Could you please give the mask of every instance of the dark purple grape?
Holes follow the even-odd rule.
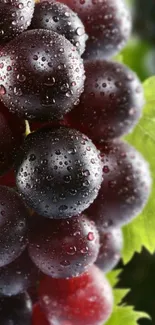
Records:
[[[1,102],[0,105],[0,175],[1,175],[8,171],[9,169],[12,165],[15,159],[18,150],[24,140],[25,130],[26,132],[26,126],[24,120],[22,120],[10,113],[6,107]]]
[[[120,253],[121,253],[122,248],[123,244],[123,234],[121,229],[119,228],[115,228],[107,232],[103,230],[99,230],[100,243],[100,247],[98,257],[95,263],[102,271],[107,272],[111,271],[118,263],[121,257]]]
[[[39,214],[51,218],[63,218],[79,214],[91,204],[97,196],[102,180],[102,163],[99,156],[99,152],[89,138],[78,131],[64,127],[54,128],[48,126],[28,135],[19,155],[19,160],[17,166],[16,184],[26,203]]]
[[[36,4],[34,13],[30,28],[35,29],[45,29],[52,30],[66,37],[76,48],[81,55],[85,49],[85,45],[87,38],[85,31],[84,26],[82,22],[75,12],[74,12],[67,6],[59,2],[54,2],[53,0],[49,0],[41,3]]]
[[[14,261],[24,250],[27,244],[27,226],[26,219],[28,216],[28,211],[24,203],[20,197],[18,193],[8,187],[0,186],[0,268]]]
[[[9,296],[17,295],[18,294],[25,291],[26,290],[37,282],[38,276],[38,270],[29,257],[27,251],[24,251],[24,253],[9,265],[0,268],[0,295]]]
[[[0,87],[0,96],[5,105],[9,108],[10,111],[17,114],[21,117],[28,119],[48,120],[49,119],[62,119],[63,114],[67,113],[77,102],[83,90],[84,78],[84,71],[83,62],[75,48],[66,38],[52,31],[39,29],[41,30],[34,30],[26,31],[8,44],[0,53],[1,78]]]
[[[89,208],[85,211],[86,215],[93,220],[100,229],[104,229],[112,227],[119,227],[128,223],[142,211],[147,202],[151,188],[151,180],[148,163],[144,159],[139,152],[138,152],[131,146],[127,143],[117,140],[117,141],[101,145],[100,147],[103,166],[103,181],[97,198]]]
[[[16,187],[16,182],[14,170],[10,170],[9,172],[4,175],[0,177],[0,185],[11,187],[15,187],[14,188]]]
[[[0,0],[0,44],[3,44],[9,41],[14,38],[28,28],[29,24],[30,25],[34,10],[34,0]]]
[[[29,296],[27,293],[25,293],[12,297],[2,298],[0,300],[0,324],[3,325],[31,325],[32,313],[32,304]]]
[[[32,229],[29,240],[29,253],[32,260],[43,273],[56,278],[67,278],[77,276],[87,270],[89,266],[95,262],[99,251],[99,237],[94,223],[90,221],[83,215],[72,218],[57,220],[53,220],[42,218],[40,222],[36,216],[36,225]]]
[[[81,97],[79,105],[70,112],[67,117],[68,121],[71,126],[76,128],[88,135],[92,139],[98,142],[100,142],[127,134],[137,123],[141,115],[144,102],[144,98],[142,86],[138,78],[135,73],[125,66],[117,62],[101,61],[92,62],[90,61],[85,63],[86,77],[84,92]]]
[[[131,17],[130,13],[125,4],[124,0],[73,0],[58,0],[61,2],[65,3],[76,12],[81,19],[84,24],[87,33],[89,37],[84,55],[85,58],[91,58],[95,59],[106,58],[114,55],[120,51],[124,47],[126,43],[129,38],[131,30]]]

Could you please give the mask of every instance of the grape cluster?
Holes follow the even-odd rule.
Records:
[[[127,67],[109,59],[121,49],[129,38],[131,27],[131,17],[122,0],[83,0],[41,1],[36,3],[32,0],[0,0],[0,171],[0,325],[100,325],[106,322],[112,313],[113,303],[112,288],[103,274],[114,268],[120,259],[123,242],[122,226],[128,223],[141,212],[147,202],[151,188],[151,178],[148,164],[136,150],[120,138],[131,131],[141,117],[144,98],[142,86],[136,74]]]

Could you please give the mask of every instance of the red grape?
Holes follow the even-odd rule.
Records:
[[[38,302],[37,305],[36,303],[33,307],[32,321],[32,325],[53,325],[49,323],[44,314],[43,311],[42,311],[40,306]]]
[[[68,219],[54,220],[41,218],[40,223],[38,217],[36,217],[36,224],[32,226],[29,242],[29,253],[32,260],[41,271],[46,274],[55,278],[67,278],[76,276],[87,270],[90,265],[94,263],[97,257],[99,249],[99,236],[94,223],[89,221],[84,215]]]
[[[70,112],[67,117],[68,123],[73,127],[88,135],[93,140],[100,142],[127,134],[135,125],[138,121],[141,115],[144,102],[144,98],[142,86],[136,74],[120,63],[107,61],[89,61],[85,63],[86,77],[84,92],[81,97],[79,105]]]
[[[10,111],[17,114],[21,117],[28,119],[48,120],[49,119],[62,119],[63,114],[67,113],[77,102],[83,90],[84,78],[84,73],[83,62],[75,48],[66,38],[52,31],[40,29],[41,30],[31,30],[24,32],[4,47],[0,54],[1,77],[0,88],[0,96],[6,107],[8,107]]]
[[[100,248],[99,252],[98,257],[95,263],[102,271],[107,272],[111,270],[116,266],[119,261],[121,256],[120,254],[123,244],[123,237],[122,230],[119,228],[115,228],[106,233],[104,230],[100,230],[99,232],[100,240]]]
[[[29,257],[27,251],[24,251],[24,253],[14,261],[10,264],[0,268],[0,295],[9,296],[17,295],[18,294],[24,291],[29,287],[33,285],[37,280],[38,276],[38,270]]]
[[[8,171],[12,166],[16,156],[18,150],[24,140],[24,137],[26,129],[25,122],[19,118],[10,113],[6,107],[1,103],[0,104],[0,175],[1,175]]]
[[[100,147],[103,165],[103,181],[98,196],[91,206],[84,213],[90,217],[100,229],[104,228],[104,229],[112,227],[119,227],[130,222],[135,217],[141,212],[147,202],[151,188],[151,179],[148,164],[140,154],[133,147],[126,143],[119,140],[115,141],[116,142],[102,144]]]
[[[69,7],[59,2],[54,2],[53,0],[49,0],[44,2],[36,4],[34,13],[30,28],[35,29],[47,29],[52,30],[66,37],[76,48],[81,55],[84,52],[85,48],[85,44],[87,37],[85,33],[84,25],[77,15],[77,14],[72,11]]]
[[[107,321],[112,312],[113,300],[111,287],[101,271],[96,267],[92,266],[89,271],[83,274],[79,277],[70,279],[54,279],[47,276],[41,281],[39,289],[39,293],[41,301],[41,304],[50,323],[66,324],[75,325],[100,325]]]
[[[78,131],[64,127],[54,128],[48,126],[28,135],[19,155],[19,160],[17,166],[17,174],[16,181],[18,189],[29,206],[39,214],[51,218],[63,218],[79,214],[91,204],[97,196],[102,180],[102,164],[99,156],[99,152],[91,140]]]
[[[34,10],[34,0],[27,0],[29,1],[23,0],[0,0],[0,44],[6,43],[28,28],[29,24],[30,25]]]
[[[18,193],[13,190],[3,186],[0,186],[0,268],[14,261],[24,250],[27,244],[27,224],[26,219],[28,216],[28,211],[24,203],[20,197]]]
[[[129,38],[131,30],[131,17],[130,13],[125,4],[123,0],[81,0],[58,0],[61,2],[65,3],[77,13],[81,19],[84,24],[86,31],[88,34],[89,38],[87,42],[86,51],[84,55],[87,59],[93,58],[95,59],[106,58],[112,56],[120,51],[124,47],[126,43]]]

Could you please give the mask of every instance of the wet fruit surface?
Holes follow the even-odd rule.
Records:
[[[27,250],[21,254],[18,258],[8,265],[0,268],[0,295],[9,296],[17,295],[18,294],[25,291],[26,290],[37,282],[38,273],[39,273],[38,269],[36,267],[32,262],[28,255]]]
[[[11,189],[0,185],[0,268],[10,263],[16,259],[24,250],[27,244],[27,224],[26,220],[28,216],[28,211],[24,203],[20,197],[18,193]]]
[[[68,219],[60,220],[52,220],[36,217],[35,216],[36,222],[32,227],[29,241],[29,253],[32,260],[42,272],[55,278],[65,278],[77,276],[89,268],[95,261],[97,257],[99,249],[99,238],[97,230],[94,223],[89,221],[85,216],[79,216]]]
[[[103,164],[103,182],[97,198],[91,206],[85,211],[86,215],[93,219],[99,228],[118,227],[128,223],[141,212],[147,201],[151,190],[151,181],[148,164],[140,154],[132,147],[128,144],[119,140],[113,142],[101,145],[100,147]]]
[[[68,39],[76,48],[81,55],[83,53],[85,49],[85,45],[87,37],[86,35],[84,26],[78,16],[67,6],[59,2],[54,2],[53,0],[51,1],[45,1],[41,3],[36,4],[31,26],[30,28],[34,29],[45,29],[52,30],[62,35]]]
[[[31,30],[25,32],[9,43],[0,53],[1,78],[0,85],[0,96],[5,105],[9,108],[10,112],[13,112],[26,119],[37,119],[41,120],[56,119],[61,119],[63,115],[71,109],[77,102],[83,90],[84,78],[84,73],[83,62],[75,48],[70,42],[61,35],[49,30]]]
[[[144,103],[144,95],[142,86],[136,74],[127,67],[126,66],[116,62],[104,61],[89,61],[85,63],[86,77],[84,91],[80,99],[79,105],[72,110],[67,116],[68,123],[82,132],[86,134],[92,139],[98,142],[108,141],[106,140],[119,137],[130,132],[137,123],[141,116]]]
[[[83,1],[75,0],[61,0],[61,2],[66,3],[70,7],[76,12],[77,12],[84,24],[89,37],[87,44],[86,51],[83,56],[87,59],[97,59],[106,58],[114,55],[119,52],[126,43],[130,35],[131,29],[131,19],[130,14],[125,5],[124,1],[120,0],[105,0],[97,1],[87,0]]]
[[[89,271],[85,273],[79,277],[67,280],[68,279],[53,279],[47,276],[41,281],[39,289],[39,293],[41,301],[41,305],[45,312],[48,319],[52,322],[64,323],[67,322],[72,325],[98,325],[103,324],[108,318],[111,313],[113,302],[112,294],[111,289],[108,282],[104,277],[103,273],[96,267],[92,266]]]
[[[93,202],[98,193],[102,179],[102,164],[99,156],[99,152],[91,141],[91,140],[79,132],[65,127],[56,128],[46,127],[28,135],[21,151],[17,165],[17,172],[16,181],[18,189],[30,207],[34,209],[38,214],[52,218],[62,218],[72,216],[80,213]]]
[[[24,31],[30,25],[34,10],[34,0],[1,0],[0,3],[0,44],[6,43]]]
[[[123,245],[123,234],[121,229],[119,228],[115,228],[108,232],[101,230],[99,232],[100,242],[100,246],[99,253],[97,259],[95,263],[102,271],[107,272],[108,272],[114,268],[118,263],[121,257],[121,252]]]

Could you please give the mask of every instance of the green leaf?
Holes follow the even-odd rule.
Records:
[[[130,290],[131,289],[115,289],[114,292],[114,300],[116,305],[121,303],[123,299],[127,294]],[[122,271],[123,270],[115,270],[107,274],[107,277],[112,287],[115,287],[116,285],[119,281],[119,277]]]
[[[112,60],[115,61],[120,62],[118,63],[123,63],[124,62],[123,55],[119,53],[119,54],[113,57]]]
[[[108,273],[106,277],[107,277],[112,287],[114,287],[119,281],[119,275],[121,274],[122,270],[118,269],[120,270],[116,269],[118,270],[114,270]]]
[[[114,308],[114,311],[111,317],[106,324],[107,325],[124,325],[122,324],[129,325],[137,325],[137,321],[142,318],[148,318],[149,320],[149,316],[146,313],[140,312],[135,311],[133,307],[131,306],[118,306]]]
[[[112,315],[106,324],[107,325],[137,325],[137,321],[141,318],[150,318],[147,314],[142,312],[138,312],[134,310],[134,307],[125,305],[125,304],[120,305],[120,302],[121,304],[122,300],[130,290],[128,289],[115,289],[113,290],[114,294],[114,309]],[[117,270],[110,272],[107,276],[112,286],[114,286],[118,283],[119,279],[119,276],[121,272],[121,270]]]
[[[123,299],[130,291],[130,289],[115,289],[114,292],[114,300],[116,305],[122,304],[121,303]]]
[[[151,68],[150,67],[150,58],[151,46],[143,41],[135,37],[132,38],[131,38],[127,45],[118,56],[118,59],[122,57],[123,57],[123,63],[136,72],[141,80],[145,79],[153,73],[151,72],[155,72],[153,64]]]
[[[153,181],[152,192],[148,203],[141,215],[136,218],[132,223],[128,225],[123,228],[124,237],[123,261],[126,263],[131,259],[135,252],[141,252],[143,246],[151,253],[153,253],[155,249],[155,77],[151,77],[143,83],[146,100],[146,106],[145,104],[143,115],[139,123],[134,130],[133,133],[129,134],[126,138],[130,144],[131,144],[138,150],[142,153],[145,158],[149,163]]]

